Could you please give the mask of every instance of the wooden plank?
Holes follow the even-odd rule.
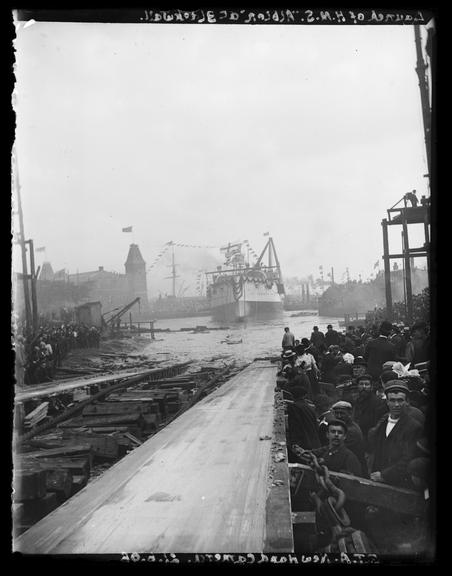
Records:
[[[106,434],[90,433],[86,432],[86,433],[74,432],[71,438],[68,438],[68,441],[73,443],[82,442],[90,447],[93,456],[104,458],[118,458],[118,444],[115,438]]]
[[[83,426],[86,427],[113,426],[111,425],[132,424],[138,425],[142,419],[141,414],[132,413],[128,414],[114,415],[112,416],[108,415],[96,417],[77,417],[58,424],[58,428],[71,428]]]
[[[349,500],[363,503],[389,509],[403,514],[414,515],[423,515],[425,510],[425,502],[419,493],[414,491],[401,488],[337,472],[329,471],[331,477],[338,487],[342,489]],[[289,465],[291,473],[296,473],[301,470],[304,474],[301,486],[302,489],[312,490],[317,488],[314,472],[309,466],[301,464],[295,463]]]
[[[83,378],[69,379],[62,382],[57,381],[50,384],[38,385],[30,387],[26,390],[21,391],[16,394],[16,401],[23,401],[35,398],[44,397],[71,391],[80,388],[97,384],[101,384],[130,378],[141,375],[144,377],[152,374],[153,370],[136,370],[131,372],[127,371],[99,376]]]
[[[271,447],[272,461],[270,479],[271,483],[266,504],[266,528],[264,552],[285,552],[294,550],[291,512],[290,489],[288,461],[285,430],[284,407],[281,391],[275,391],[275,401],[272,449]]]
[[[30,427],[35,425],[42,420],[47,417],[49,402],[43,402],[38,406],[31,412],[25,416],[24,423],[25,427]]]
[[[101,403],[89,405],[84,408],[82,414],[83,416],[104,415],[111,415],[129,413],[141,413],[149,411],[149,405],[145,403],[137,402],[130,403],[110,402]]]
[[[82,458],[41,458],[37,459],[35,458],[27,460],[24,458],[20,464],[25,468],[33,468],[34,471],[40,471],[64,469],[71,471],[73,475],[83,475],[89,478],[91,467],[91,461],[89,457],[84,457]]]
[[[268,476],[271,463],[271,442],[259,440],[261,436],[272,436],[275,377],[277,368],[257,364],[249,367],[200,401],[116,464],[66,503],[15,540],[14,550],[28,553],[119,553],[127,549],[150,552],[264,552],[266,526],[266,503],[268,488]]]
[[[172,382],[174,383],[166,382],[162,382],[158,384],[158,389],[164,390],[167,389],[175,388],[186,389],[190,390],[191,389],[196,388],[197,384],[193,381],[188,381],[184,382]]]
[[[124,436],[128,439],[134,444],[138,446],[143,444],[144,443],[130,433],[124,433]]]
[[[60,447],[44,450],[29,452],[25,452],[20,455],[25,456],[28,458],[48,458],[64,456],[70,456],[83,454],[90,453],[91,447],[88,443],[80,444],[75,445],[64,445]]]
[[[73,379],[69,379],[62,382],[57,381],[49,384],[43,384],[27,387],[27,389],[18,390],[15,397],[15,401],[23,401],[35,398],[49,396],[96,384],[102,384],[139,376],[152,378],[159,375],[163,375],[167,372],[172,372],[175,374],[186,368],[192,362],[186,362],[166,368],[143,369],[130,371],[116,372],[113,374],[106,374],[97,376]]]

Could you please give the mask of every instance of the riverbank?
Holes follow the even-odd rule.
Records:
[[[79,376],[90,375],[143,367],[152,367],[160,362],[149,359],[148,355],[140,353],[149,343],[149,339],[141,336],[128,336],[126,337],[118,337],[101,340],[99,348],[75,348],[69,351],[60,366],[56,367],[54,372],[53,381]]]

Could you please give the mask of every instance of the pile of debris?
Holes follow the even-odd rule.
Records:
[[[53,380],[59,380],[105,373],[109,373],[120,370],[127,370],[139,368],[151,368],[156,366],[161,361],[151,360],[147,355],[136,353],[137,342],[134,340],[133,342],[120,340],[110,340],[103,343],[100,348],[80,348],[71,350],[69,354],[64,361],[64,365],[55,368]]]
[[[34,436],[19,444],[16,450],[14,466],[14,488],[13,507],[14,529],[16,536],[26,530],[82,488],[92,479],[98,476],[115,462],[137,447],[179,415],[230,377],[233,364],[221,369],[201,368],[198,372],[143,382],[113,391],[101,399],[85,403],[80,415],[60,421],[49,433]],[[48,415],[48,408],[58,401],[62,402],[65,398],[53,397],[35,407],[24,418],[21,432],[27,433],[29,427],[24,424],[42,422],[37,416]]]

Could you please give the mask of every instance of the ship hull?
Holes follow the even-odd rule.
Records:
[[[242,302],[241,301],[228,303],[212,308],[211,314],[213,319],[216,321],[225,322],[237,322],[242,321],[247,318],[256,319],[257,320],[276,316],[283,313],[283,308],[282,302]]]
[[[274,316],[283,312],[283,302],[275,284],[268,288],[263,284],[257,284],[246,282],[240,291],[240,295],[238,295],[230,284],[224,284],[216,287],[210,302],[211,308],[211,313],[214,320],[225,322],[238,321],[242,321],[247,318],[262,319]]]

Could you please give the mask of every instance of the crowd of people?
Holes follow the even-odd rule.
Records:
[[[414,322],[427,322],[430,317],[430,292],[428,287],[423,289],[421,293],[412,296],[412,317]],[[391,314],[395,322],[402,323],[407,321],[407,305],[403,302],[394,302],[392,308]],[[371,311],[366,314],[366,320],[369,322],[374,323],[383,321],[387,316],[387,310],[383,307],[376,307],[375,310]]]
[[[429,375],[430,353],[429,326],[421,321],[408,327],[383,321],[377,326],[355,327],[349,326],[343,334],[335,330],[329,324],[325,333],[314,327],[310,338],[296,339],[287,326],[283,335],[279,386],[283,390],[288,420],[288,449],[290,461],[305,463],[306,455],[313,454],[331,470],[369,479],[375,482],[421,491],[427,503],[429,498],[431,459],[428,425],[431,419],[429,397],[430,380]]]
[[[35,336],[28,336],[24,332],[16,337],[16,381],[29,385],[51,381],[57,368],[61,366],[63,360],[71,349],[78,348],[98,348],[100,343],[100,332],[96,327],[74,322],[43,321],[40,326]]]

